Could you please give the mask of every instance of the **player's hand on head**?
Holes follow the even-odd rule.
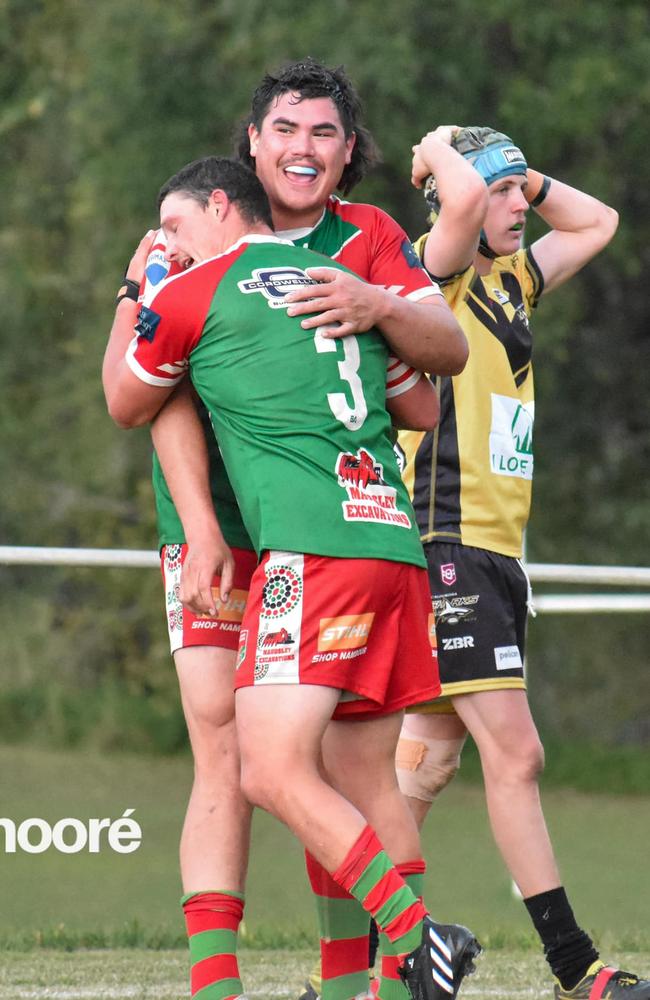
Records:
[[[143,278],[147,259],[154,243],[157,231],[155,230],[148,230],[138,245],[130,261],[126,271],[125,277],[131,280],[141,283]]]
[[[233,585],[234,569],[234,560],[231,550],[222,537],[200,542],[195,541],[188,544],[188,551],[182,569],[180,588],[180,600],[192,613],[215,615],[217,611],[217,604],[211,583],[216,575],[220,577],[219,597],[222,602],[227,602]]]
[[[455,135],[462,129],[458,125],[440,125],[434,130],[427,133],[420,141],[412,147],[411,183],[417,188],[421,188],[426,178],[434,172],[433,160],[435,155],[435,146],[440,143],[450,146]]]
[[[327,266],[308,268],[306,274],[319,284],[312,286],[305,286],[290,293],[285,300],[292,304],[286,309],[289,316],[310,315],[300,323],[304,330],[320,327],[329,327],[324,336],[339,337],[368,331],[376,324],[378,315],[378,297],[384,290],[367,283],[353,275]]]

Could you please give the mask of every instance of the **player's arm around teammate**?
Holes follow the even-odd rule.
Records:
[[[467,344],[464,334],[443,298],[430,296],[426,301],[414,302],[379,286],[361,282],[352,276],[323,267],[309,269],[310,277],[319,282],[316,296],[309,296],[305,290],[291,292],[291,301],[296,303],[288,308],[289,315],[295,316],[317,312],[314,316],[304,319],[302,325],[304,329],[314,329],[319,326],[340,323],[340,327],[333,327],[328,335],[334,337],[363,332],[375,327],[381,331],[392,350],[404,361],[418,369],[448,375],[461,372],[467,360]]]

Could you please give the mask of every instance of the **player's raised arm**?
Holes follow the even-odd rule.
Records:
[[[452,147],[453,137],[460,131],[459,126],[439,126],[436,130],[428,133],[413,147],[412,182],[419,189],[426,181],[426,195],[436,221],[426,241],[423,261],[429,273],[437,279],[447,278],[466,270],[472,262],[478,246],[480,233],[488,206],[488,191],[484,180],[468,161]]]
[[[532,244],[532,252],[544,278],[544,293],[552,290],[568,280],[606,246],[615,234],[618,224],[618,215],[616,211],[590,195],[529,168],[527,172],[528,182],[525,191],[526,198],[531,206],[553,230]]]

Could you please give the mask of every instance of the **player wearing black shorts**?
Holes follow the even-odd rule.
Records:
[[[609,242],[617,227],[617,213],[590,196],[529,168],[523,154],[508,137],[491,129],[441,126],[414,147],[412,180],[419,188],[425,181],[433,226],[416,246],[430,274],[438,280],[471,345],[468,365],[459,376],[439,378],[441,420],[435,432],[402,432],[398,448],[426,550],[437,623],[438,654],[444,699],[406,717],[397,756],[400,784],[421,824],[435,796],[454,775],[467,732],[475,739],[481,757],[489,815],[494,837],[538,932],[555,979],[555,1000],[638,1000],[650,997],[650,982],[602,964],[589,936],[576,922],[562,884],[539,799],[538,775],[543,765],[543,750],[529,708],[524,677],[525,627],[531,592],[521,562],[523,532],[529,515],[533,466],[532,444],[534,409],[530,317],[540,298],[570,278]],[[526,215],[531,205],[549,227],[549,232],[526,249],[521,245]]]

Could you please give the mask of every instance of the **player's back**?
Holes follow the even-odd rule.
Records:
[[[321,331],[303,330],[299,318],[288,317],[284,298],[291,289],[311,283],[305,269],[326,264],[324,257],[282,241],[259,237],[229,255],[228,268],[221,257],[197,267],[214,271],[216,287],[200,338],[190,355],[191,378],[210,410],[224,459],[246,522],[257,548],[281,548],[335,555],[353,555],[421,562],[421,551],[412,524],[412,514],[392,452],[389,417],[385,408],[386,344],[377,332],[328,340]],[[327,266],[342,268],[328,259]]]

